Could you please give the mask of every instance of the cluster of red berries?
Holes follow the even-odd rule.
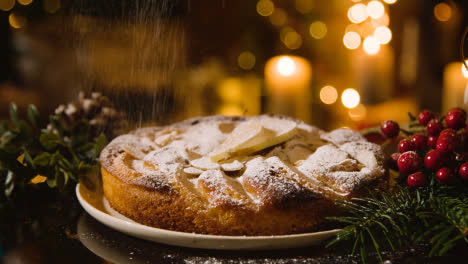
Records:
[[[463,181],[468,181],[468,162],[464,162],[468,156],[468,126],[466,123],[467,114],[462,108],[451,108],[444,117],[437,118],[435,114],[427,110],[422,111],[418,116],[419,125],[426,127],[426,133],[417,133],[410,136],[399,141],[398,146],[398,153],[394,153],[391,158],[396,164],[400,173],[408,175],[407,182],[410,187],[420,187],[426,184],[427,174],[435,172],[436,180],[442,184],[449,184],[455,181],[458,176]],[[389,138],[393,138],[398,136],[400,132],[399,124],[394,121],[389,120],[381,123],[381,130],[384,135]]]

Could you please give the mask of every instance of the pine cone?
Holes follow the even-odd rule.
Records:
[[[54,118],[61,121],[61,125],[65,131],[72,131],[74,127],[84,120],[88,121],[91,128],[90,131],[92,137],[97,137],[100,133],[104,133],[109,140],[125,132],[126,128],[128,127],[128,123],[125,117],[125,114],[116,110],[112,104],[108,97],[96,92],[92,93],[90,98],[86,98],[84,92],[79,92],[78,101],[70,103],[66,105],[61,105],[56,108]],[[47,130],[57,133],[59,132],[49,124]]]

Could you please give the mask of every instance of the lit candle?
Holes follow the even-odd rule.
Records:
[[[306,121],[310,121],[311,104],[309,103],[310,97],[311,79],[312,71],[310,63],[306,59],[295,56],[277,56],[272,58],[266,63],[265,70],[265,81],[268,94],[267,111],[271,113],[289,115]]]
[[[468,71],[466,71],[462,62],[454,62],[446,65],[444,70],[443,81],[442,104],[442,112],[444,113],[451,108],[464,105],[464,101],[465,89],[467,85],[468,81]]]

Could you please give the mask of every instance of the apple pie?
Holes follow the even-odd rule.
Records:
[[[115,138],[102,152],[100,156],[104,194],[109,203],[115,210],[132,219],[143,224],[164,229],[205,234],[232,235],[280,235],[315,231],[325,222],[325,217],[341,214],[335,200],[364,195],[368,190],[387,187],[387,178],[384,166],[384,157],[380,146],[366,141],[358,132],[348,129],[338,129],[326,132],[297,120],[282,116],[262,115],[251,117],[212,116],[196,118],[166,126],[141,128]]]

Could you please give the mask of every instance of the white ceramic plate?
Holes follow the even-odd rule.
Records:
[[[76,194],[80,203],[85,210],[98,221],[109,227],[134,237],[165,244],[185,247],[211,249],[234,250],[256,250],[288,248],[302,247],[316,245],[340,231],[339,229],[310,233],[288,235],[266,236],[230,236],[208,235],[165,230],[144,225],[127,218],[114,210],[110,206],[102,193],[93,194],[97,197],[91,197],[89,192],[79,183],[76,188]],[[96,205],[96,201],[101,201],[102,205]]]

